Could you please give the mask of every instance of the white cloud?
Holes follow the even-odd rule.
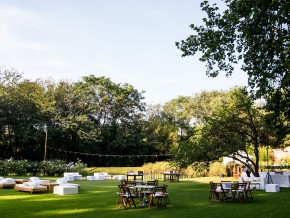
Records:
[[[5,20],[5,19],[9,20],[14,19],[26,19],[31,17],[31,13],[30,13],[27,11],[19,8],[13,7],[1,6],[0,11],[0,16],[1,20]]]

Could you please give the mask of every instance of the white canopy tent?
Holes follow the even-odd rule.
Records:
[[[223,160],[224,165],[228,164],[228,163],[236,161],[234,162],[241,164],[241,162],[236,160],[231,157],[224,157]],[[241,161],[246,162],[246,159],[244,158],[239,158]],[[253,160],[254,156],[250,155],[248,155],[251,160],[252,158]],[[246,154],[244,153],[240,153],[244,156],[246,156]],[[229,156],[234,156],[232,155],[231,155]]]

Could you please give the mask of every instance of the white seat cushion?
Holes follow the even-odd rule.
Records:
[[[16,182],[11,178],[7,178],[2,180],[0,182],[2,184],[16,184]]]
[[[35,182],[33,181],[38,181],[41,180],[37,177],[30,177],[29,180],[30,181]]]

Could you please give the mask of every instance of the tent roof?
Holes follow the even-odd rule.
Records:
[[[234,159],[230,157],[224,157],[223,160],[224,164],[227,164],[234,161]],[[245,162],[247,160],[244,158],[240,158],[241,161]],[[251,160],[252,158],[253,160],[254,156],[250,155],[248,155]],[[235,160],[236,163],[242,163],[239,161]],[[247,155],[245,153],[241,153],[243,155]],[[231,154],[230,156],[232,156]]]

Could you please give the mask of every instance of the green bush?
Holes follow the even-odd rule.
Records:
[[[83,164],[79,158],[77,161],[78,162],[69,162],[71,163],[67,164],[66,171],[69,172],[78,172],[84,176],[88,175],[87,174],[87,170],[86,172],[85,169],[87,166],[84,162]]]
[[[59,176],[63,174],[65,172],[83,172],[86,165],[79,160],[75,163],[72,162],[67,164],[65,161],[61,160],[52,160],[37,162],[30,162],[26,160],[15,160],[11,158],[12,159],[2,160],[0,162],[0,175],[7,175],[14,176],[12,175],[23,176],[30,175],[37,176],[35,175],[42,176]]]
[[[0,175],[8,175],[7,168],[5,162],[5,161],[0,160]]]
[[[39,163],[37,162],[29,162],[29,164],[27,168],[27,173],[32,175],[35,176],[37,175],[40,170],[39,167]]]
[[[2,175],[25,175],[27,171],[27,168],[29,164],[27,160],[14,160],[13,158],[9,158],[11,159],[4,160],[3,172],[4,174]]]
[[[60,160],[51,160],[47,161],[43,161],[39,163],[39,174],[43,176],[45,175],[50,176],[58,176],[62,174],[66,171],[67,167],[67,165],[64,161]]]

